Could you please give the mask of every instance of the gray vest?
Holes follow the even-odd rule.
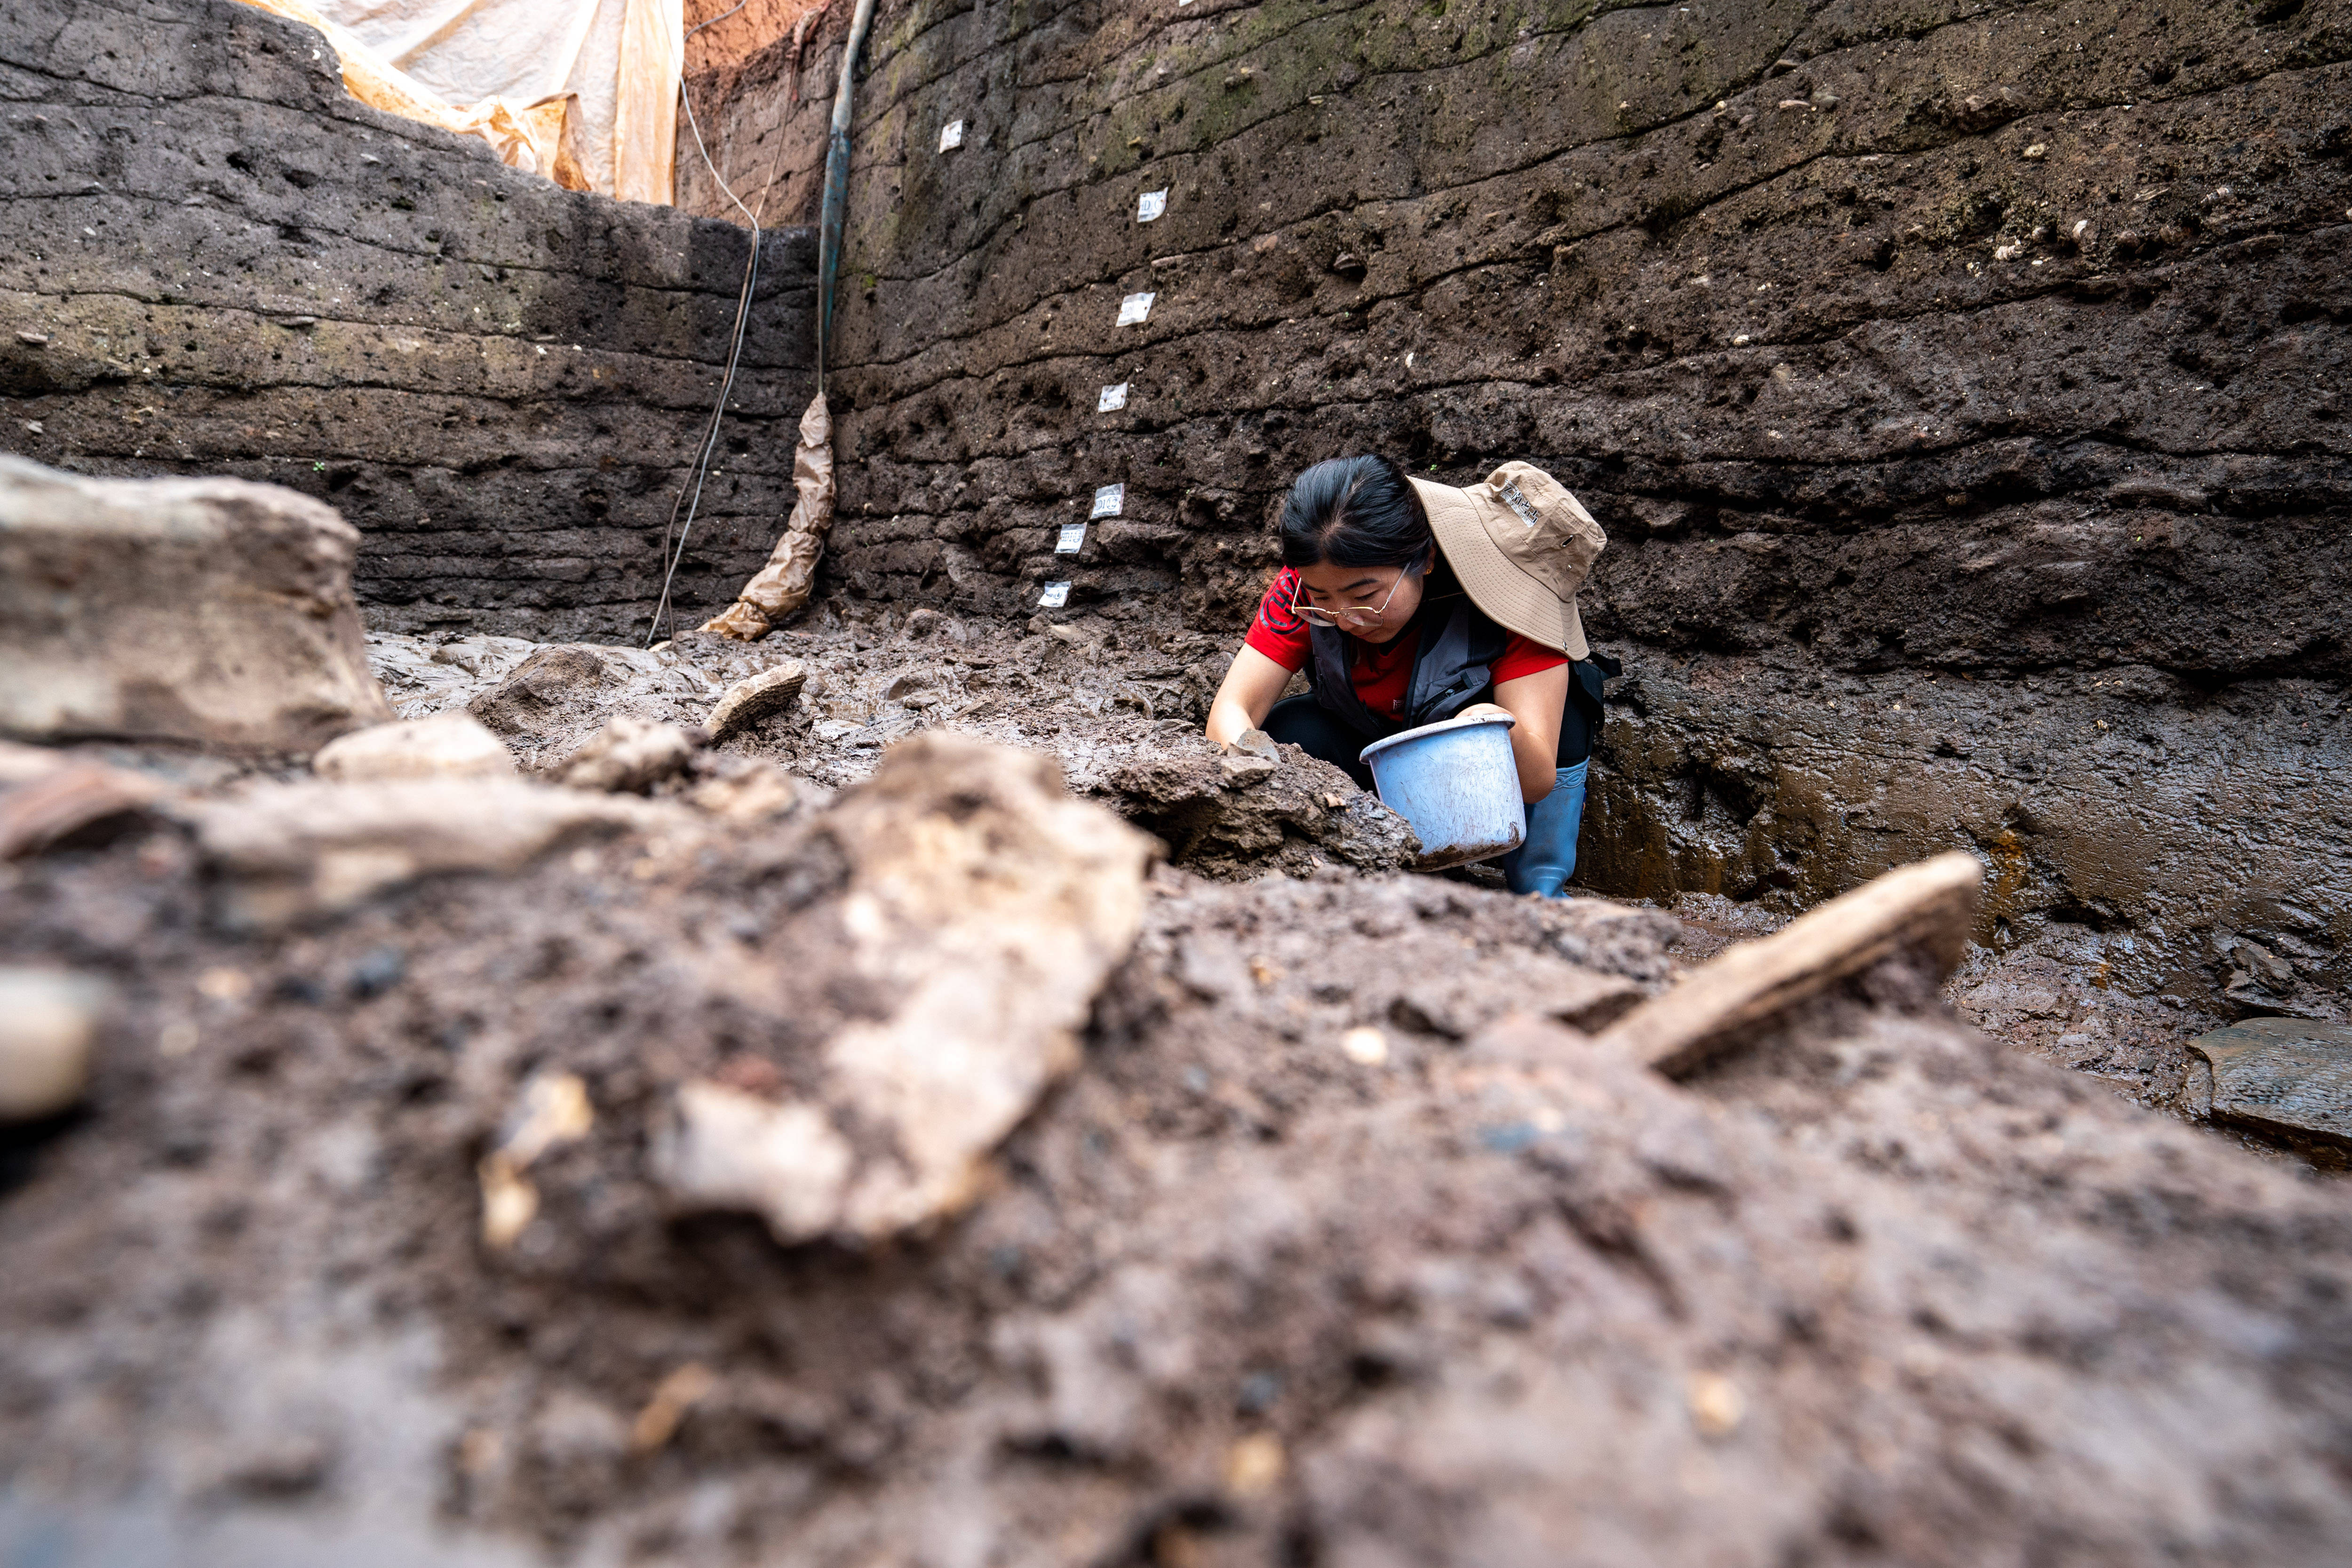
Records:
[[[1308,623],[1311,655],[1307,669],[1317,701],[1370,740],[1453,717],[1479,698],[1492,684],[1488,669],[1507,646],[1508,634],[1476,607],[1466,595],[1456,592],[1444,600],[1426,602],[1420,616],[1421,638],[1408,683],[1402,717],[1376,714],[1359,698],[1349,671],[1349,637],[1337,629]],[[1442,623],[1434,617],[1441,608],[1445,611]]]

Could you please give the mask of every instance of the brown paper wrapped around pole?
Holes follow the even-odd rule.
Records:
[[[786,527],[765,565],[740,591],[737,602],[699,629],[738,640],[755,641],[808,601],[834,511],[835,484],[829,415],[824,395],[819,393],[803,416],[794,462],[795,504]]]

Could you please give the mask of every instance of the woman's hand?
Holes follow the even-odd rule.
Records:
[[[1508,717],[1516,720],[1517,716],[1508,709],[1497,703],[1487,702],[1472,704],[1461,710],[1455,717],[1461,719]]]
[[[1260,725],[1289,680],[1292,671],[1245,643],[1239,649],[1213,701],[1206,725],[1207,739],[1221,746],[1230,746],[1244,734]]]

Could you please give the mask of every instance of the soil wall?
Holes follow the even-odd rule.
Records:
[[[1048,581],[1068,581],[1073,612],[1236,629],[1273,563],[1268,522],[1284,485],[1314,458],[1371,448],[1454,481],[1521,456],[1559,473],[1604,521],[1613,541],[1587,594],[1586,625],[1628,663],[1584,847],[1587,882],[1626,894],[1705,889],[1793,906],[1955,841],[1991,858],[2001,877],[1982,934],[2004,944],[2062,936],[2120,984],[2262,1010],[2341,1011],[2352,874],[2342,629],[2352,366],[2352,5],[1866,0],[1642,6],[1199,0],[1195,5],[885,5],[860,89],[836,365],[845,503],[828,566],[846,594],[1026,616]],[[750,67],[707,125],[720,149],[815,124]],[[1056,557],[1056,530],[1109,482],[1126,485],[1124,514]],[[1147,320],[1118,325],[1123,298],[1150,292]],[[1138,197],[1164,189],[1166,216],[1139,224]],[[1097,413],[1099,388],[1126,384],[1124,408]]]
[[[688,37],[682,91],[689,115],[678,136],[675,186],[679,206],[743,223],[746,210],[761,225],[815,225],[831,108],[854,6],[852,0],[760,0],[730,16],[726,0],[691,0],[686,10]]]
[[[228,0],[23,0],[0,11],[6,156],[0,171],[0,448],[87,472],[230,473],[287,485],[328,500],[364,532],[357,590],[378,625],[478,625],[531,635],[622,637],[641,632],[659,585],[662,532],[718,394],[749,247],[741,229],[671,210],[570,193],[499,165],[481,144],[368,110],[342,92],[333,55],[311,31]],[[726,439],[679,581],[690,603],[724,600],[763,557],[791,505],[792,427],[812,390],[808,236],[789,229],[769,235]]]

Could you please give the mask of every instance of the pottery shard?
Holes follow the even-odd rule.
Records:
[[[737,683],[721,697],[707,724],[714,740],[723,740],[734,733],[752,728],[789,707],[798,696],[806,679],[806,667],[798,660],[789,660]]]
[[[655,1146],[656,1171],[682,1206],[757,1211],[781,1240],[876,1241],[955,1211],[974,1196],[992,1150],[1078,1058],[1077,1037],[1102,982],[1130,948],[1139,926],[1150,841],[1101,808],[1069,797],[1051,758],[929,731],[891,749],[870,783],[842,799],[824,820],[852,868],[838,915],[850,944],[849,967],[893,1003],[887,1016],[846,1026],[819,1048],[815,1089],[772,1100],[710,1081],[688,1081],[676,1096],[672,1125]]]
[[[132,480],[87,479],[0,455],[0,731],[34,741],[105,738],[175,741],[244,752],[308,752],[336,735],[394,716],[370,671],[350,578],[360,535],[328,506],[287,489],[227,479]]]
[[[324,778],[346,782],[438,778],[512,777],[516,772],[513,757],[502,742],[474,718],[463,711],[448,711],[424,718],[377,725],[342,736],[324,746],[312,759],[313,771]]]
[[[1217,765],[1221,780],[1230,787],[1245,787],[1272,777],[1278,765],[1274,760],[1259,756],[1242,754],[1220,758]]]

